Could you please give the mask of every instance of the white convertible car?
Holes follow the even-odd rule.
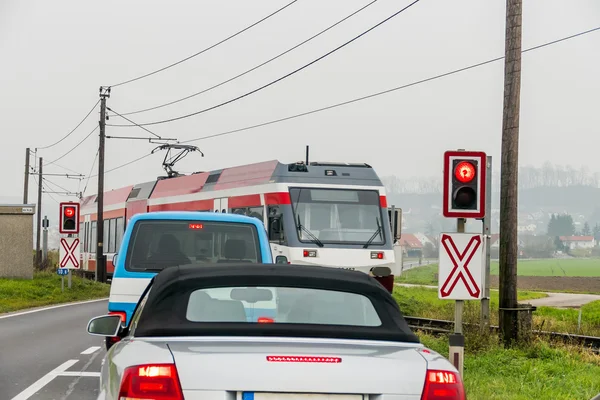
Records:
[[[155,276],[140,299],[129,328],[123,328],[119,316],[106,315],[93,318],[88,325],[88,332],[94,335],[115,337],[120,339],[106,354],[101,373],[99,400],[325,400],[466,400],[462,381],[457,371],[447,359],[423,346],[408,326],[397,304],[387,290],[373,278],[364,273],[322,267],[270,264],[221,264],[207,267],[185,266],[167,268]]]

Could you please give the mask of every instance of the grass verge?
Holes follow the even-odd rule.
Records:
[[[28,308],[44,306],[77,301],[88,300],[99,298],[108,297],[110,290],[110,285],[97,282],[73,276],[71,289],[68,288],[66,276],[64,293],[61,290],[61,277],[55,273],[45,272],[39,272],[34,275],[34,280],[8,279],[0,279],[0,313],[10,312]]]
[[[466,340],[464,370],[464,381],[467,398],[471,400],[589,400],[600,392],[600,357],[582,349],[536,341],[525,346],[508,349],[502,347],[492,338],[488,337],[486,345],[473,349],[473,337],[466,334]],[[448,337],[434,337],[421,332],[417,332],[423,344],[448,358]]]

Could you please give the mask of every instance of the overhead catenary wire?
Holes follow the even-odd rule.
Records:
[[[68,151],[58,158],[54,160],[44,164],[44,166],[50,165],[53,164],[61,159],[65,157],[73,151],[89,138],[99,127],[97,125],[88,135],[72,148]]]
[[[42,177],[43,181],[44,182],[65,191],[66,192],[71,192],[71,191],[56,183],[44,177]]]
[[[275,11],[250,25],[241,30],[202,50],[192,55],[173,63],[161,68],[135,78],[127,80],[111,86],[112,88],[120,86],[143,79],[144,78],[151,76],[180,64],[191,59],[212,49],[222,44],[246,31],[263,22],[287,8],[299,0],[294,0]]]
[[[72,130],[59,140],[57,142],[53,143],[50,145],[42,147],[37,147],[36,150],[41,150],[50,148],[60,143],[66,139],[79,128],[79,127],[91,114],[99,103],[99,99],[82,120],[78,123],[76,127],[72,129]]]
[[[421,0],[414,0],[413,2],[399,10],[370,28],[323,55],[289,73],[286,74],[277,79],[246,93],[229,100],[205,109],[185,115],[164,120],[138,124],[137,126],[147,126],[168,123],[187,118],[213,110],[242,99],[265,89],[297,73],[322,60],[345,47],[373,30],[382,25],[403,12],[420,1]],[[108,126],[119,127],[131,127],[137,125],[117,124],[106,125]]]
[[[82,194],[86,194],[85,193],[91,177],[91,173],[94,167],[98,157],[99,153],[99,148],[97,151],[94,159],[92,165],[88,174],[88,179],[87,177],[86,183],[82,192]]]
[[[275,60],[296,49],[332,29],[343,22],[364,10],[378,1],[379,0],[372,0],[371,2],[356,10],[342,19],[322,30],[316,34],[305,40],[269,59],[233,77],[207,88],[182,98],[155,106],[135,111],[124,113],[118,115],[124,118],[125,115],[130,115],[142,113],[158,109],[175,104],[179,103],[210,91],[246,75],[251,72],[266,65]]]
[[[257,128],[301,117],[358,102],[390,93],[452,75],[482,66],[504,59],[504,56],[502,56],[451,71],[428,78],[416,81],[389,89],[335,104],[277,119],[241,128],[201,137],[181,142],[182,143],[187,143],[240,132]],[[600,27],[591,29],[548,42],[523,50],[523,53],[535,50],[600,30]],[[153,154],[150,153],[114,168],[112,170],[118,169],[134,163],[148,157]]]
[[[128,121],[136,126],[137,126],[149,133],[153,135],[159,139],[162,139],[161,136],[138,124],[130,119],[126,117],[122,114],[120,114],[109,107],[107,107],[108,110],[114,113],[118,116]]]

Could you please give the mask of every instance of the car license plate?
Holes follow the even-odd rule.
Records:
[[[306,393],[278,393],[256,392],[243,392],[240,400],[363,400],[363,395],[332,394]]]

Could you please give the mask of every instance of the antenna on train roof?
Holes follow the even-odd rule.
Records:
[[[152,154],[159,150],[167,150],[165,157],[163,161],[163,167],[167,173],[167,177],[163,178],[170,178],[175,177],[182,176],[184,175],[174,170],[173,167],[177,162],[184,158],[187,154],[191,152],[196,151],[200,152],[201,156],[204,157],[203,153],[197,146],[181,144],[162,144],[154,149],[151,153]],[[176,155],[172,155],[172,150],[180,150]]]

